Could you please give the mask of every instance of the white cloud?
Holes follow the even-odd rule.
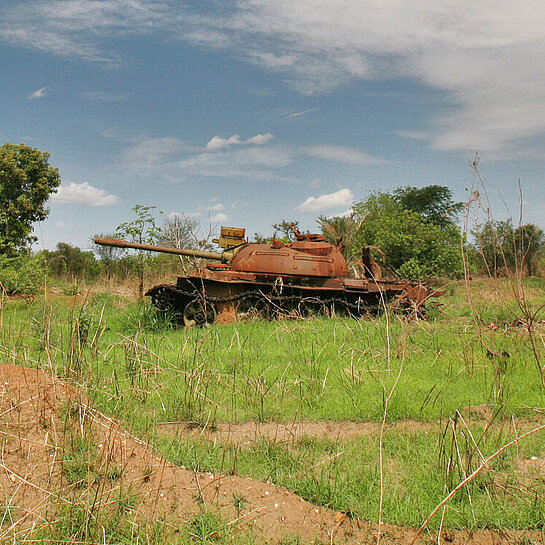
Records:
[[[251,205],[249,201],[238,200],[234,200],[230,207],[232,209],[237,209],[246,208]]]
[[[545,134],[545,62],[545,5],[539,2],[516,3],[511,0],[439,2],[431,0],[344,0],[340,3],[329,0],[248,0],[229,3],[212,14],[198,3],[184,5],[166,0],[15,0],[0,7],[0,39],[11,44],[67,57],[115,65],[121,61],[120,53],[105,46],[105,37],[156,32],[164,40],[184,39],[200,47],[216,48],[282,76],[292,87],[305,94],[321,93],[358,80],[405,80],[440,92],[446,108],[429,123],[430,146],[439,150],[478,150],[508,157],[511,152],[524,153],[520,149],[523,140]]]
[[[209,151],[214,151],[219,149],[226,148],[233,145],[241,144],[241,140],[239,135],[233,135],[227,138],[223,138],[218,136],[214,136],[206,145],[206,149]]]
[[[258,145],[262,145],[268,142],[273,139],[274,139],[274,135],[270,133],[265,133],[267,134],[258,134],[254,136],[247,139],[245,143],[248,144]]]
[[[430,138],[430,134],[428,132],[424,131],[401,130],[397,130],[399,131],[395,131],[395,135],[401,138],[409,139],[414,140],[427,140]]]
[[[331,218],[338,217],[344,218],[347,218],[353,215],[354,213],[355,212],[351,208],[337,214],[333,214],[327,217]]]
[[[143,136],[132,139],[132,145],[123,153],[123,162],[125,167],[131,170],[139,171],[146,170],[154,170],[167,163],[170,157],[188,149],[188,147],[184,142],[172,137],[162,137],[154,138],[146,136]]]
[[[142,136],[129,138],[117,135],[129,144],[122,154],[119,168],[136,176],[147,176],[151,174],[173,183],[194,179],[198,176],[230,178],[237,177],[241,179],[256,181],[287,181],[288,177],[280,175],[279,170],[292,163],[295,152],[281,145],[267,146],[266,150],[261,145],[271,140],[274,136],[267,134],[259,134],[244,141],[239,145],[234,147],[218,145],[216,150],[212,152],[201,147],[192,146],[174,137],[154,137]],[[102,134],[109,138],[117,133],[109,131]],[[234,138],[230,137],[233,143]]]
[[[336,208],[344,208],[352,204],[354,197],[353,193],[349,188],[345,188],[333,193],[320,195],[319,197],[309,197],[302,203],[295,209],[302,212],[320,212]]]
[[[309,118],[313,114],[319,111],[320,108],[314,107],[303,110],[286,109],[278,108],[269,116],[272,120],[289,122],[294,121],[298,121]]]
[[[115,65],[120,62],[120,56],[114,51],[103,50],[98,44],[101,38],[110,35],[120,36],[129,33],[145,33],[172,23],[176,18],[175,10],[168,10],[167,5],[160,1],[128,0],[50,0],[46,2],[28,0],[6,4],[0,11],[0,38],[9,43],[43,51],[56,55]]]
[[[227,221],[228,217],[226,214],[222,213],[219,213],[215,215],[211,217],[210,216],[210,221],[214,223],[219,223]]]
[[[291,151],[282,147],[276,146],[265,149],[260,147],[229,149],[212,153],[203,152],[191,155],[176,163],[176,170],[180,173],[190,176],[198,175],[202,176],[241,177],[255,180],[280,179],[277,170],[290,164],[294,158]]]
[[[28,97],[29,100],[39,99],[45,97],[47,94],[47,87],[43,87],[39,89],[38,89],[31,93]]]
[[[128,97],[123,94],[113,93],[109,93],[102,91],[86,91],[78,94],[78,97],[93,102],[115,102],[124,100]]]
[[[475,3],[471,0],[460,0],[454,3],[437,2],[430,0],[345,0],[341,3],[324,0],[250,0],[239,3],[235,13],[221,17],[201,17],[197,23],[200,28],[223,33],[222,48],[230,47],[238,55],[267,70],[283,74],[294,88],[305,94],[328,92],[353,80],[373,80],[406,79],[441,92],[447,110],[431,121],[429,135],[431,146],[437,150],[503,151],[504,157],[519,151],[514,143],[524,144],[523,139],[545,134],[545,62],[545,6],[541,3],[525,3],[523,8],[510,0]]]
[[[302,148],[303,152],[310,156],[322,159],[345,163],[358,164],[372,164],[383,163],[384,161],[367,153],[357,149],[349,147],[333,145],[317,145]]]
[[[80,184],[70,183],[67,185],[61,185],[56,193],[52,195],[51,199],[59,204],[76,204],[97,207],[116,205],[119,201],[118,197],[85,182]]]
[[[199,210],[206,211],[221,211],[225,209],[225,205],[221,203],[217,203],[217,204],[206,206],[199,207]]]
[[[245,140],[241,140],[240,135],[236,134],[226,138],[215,136],[206,144],[206,151],[214,151],[230,147],[234,145],[262,145],[275,138],[271,133],[267,133],[265,134],[258,134]]]

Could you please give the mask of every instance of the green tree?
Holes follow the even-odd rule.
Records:
[[[477,269],[493,277],[498,277],[513,267],[515,261],[513,252],[514,248],[513,243],[513,228],[512,221],[509,219],[504,221],[488,221],[481,225],[477,225],[471,232],[475,241],[474,245],[477,255]]]
[[[362,271],[361,252],[362,247],[366,246],[363,229],[364,221],[356,218],[354,213],[347,217],[330,217],[320,216],[317,221],[323,233],[330,244],[340,244],[348,264],[350,268]]]
[[[409,186],[394,190],[392,194],[394,198],[401,207],[406,210],[410,210],[419,214],[427,220],[443,228],[455,223],[459,214],[465,206],[462,202],[455,203],[452,198],[452,192],[447,186],[434,185],[431,185],[420,188]]]
[[[296,237],[292,227],[296,230],[299,230],[299,221],[289,221],[283,219],[283,220],[272,225],[273,233],[269,236],[264,236],[254,232],[254,238],[255,242],[263,244],[270,244],[274,239],[278,239],[286,243],[292,242],[296,240]],[[302,234],[308,234],[308,231],[307,231]]]
[[[48,268],[52,275],[59,277],[68,276],[74,278],[95,278],[101,271],[100,263],[96,259],[92,251],[84,251],[79,248],[63,242],[58,242],[55,252],[46,250],[43,252]]]
[[[477,266],[481,271],[494,277],[500,276],[511,271],[524,270],[530,276],[537,274],[537,266],[539,258],[543,251],[545,240],[545,235],[542,229],[534,224],[528,224],[514,228],[511,219],[502,221],[488,221],[481,225],[476,226],[472,233],[475,241],[474,246],[478,257]]]
[[[120,261],[125,254],[125,249],[111,246],[99,245],[94,242],[94,238],[113,238],[116,236],[110,233],[106,234],[102,233],[103,234],[95,234],[91,240],[93,251],[104,265],[108,281],[111,277],[116,264]]]
[[[513,239],[515,247],[515,255],[518,263],[525,269],[528,276],[533,276],[537,274],[537,266],[539,258],[543,251],[545,240],[545,235],[542,229],[534,224],[526,224],[515,229],[513,233]]]
[[[135,205],[132,209],[136,216],[133,220],[120,224],[116,229],[116,236],[124,239],[130,242],[150,244],[156,244],[161,238],[162,232],[161,228],[157,225],[154,214],[155,206]],[[146,260],[150,258],[149,252],[138,251],[138,259],[139,297],[142,298],[144,290],[144,276]]]
[[[44,259],[42,255],[21,255],[14,257],[10,257],[0,253],[0,296],[4,294],[14,294],[32,296],[37,294],[42,288],[45,281],[46,273]]]
[[[60,183],[60,178],[57,170],[49,165],[49,154],[23,144],[17,145],[6,143],[0,147],[0,253],[8,255],[14,255],[36,239],[30,235],[33,223],[45,219],[49,211],[44,206],[51,193],[55,193]]]
[[[443,225],[439,225],[431,221],[419,212],[404,208],[394,194],[383,192],[374,192],[365,200],[354,204],[354,220],[361,223],[361,240],[368,246],[375,246],[385,253],[385,265],[401,277],[422,279],[431,275],[461,276],[462,271],[461,246],[462,240],[460,231],[454,222],[448,222]]]

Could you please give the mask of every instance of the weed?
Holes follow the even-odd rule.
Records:
[[[187,532],[192,541],[199,543],[219,543],[229,532],[227,525],[218,515],[208,512],[203,512],[198,514],[190,521],[186,525]]]
[[[62,288],[62,293],[67,296],[75,296],[79,294],[79,287],[77,283],[72,283]]]
[[[235,508],[237,515],[240,516],[245,507],[247,503],[247,499],[245,497],[238,493],[233,493],[233,504]]]

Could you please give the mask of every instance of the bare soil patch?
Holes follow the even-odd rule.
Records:
[[[222,423],[211,426],[202,426],[189,422],[164,422],[157,425],[158,432],[162,435],[175,436],[179,434],[218,440],[229,443],[250,444],[264,439],[280,443],[288,443],[307,437],[319,439],[328,439],[333,441],[349,439],[364,435],[375,435],[380,433],[381,424],[377,422],[320,421],[314,422],[296,421],[288,423],[250,421],[241,423]],[[439,423],[433,422],[420,422],[407,420],[388,425],[388,429],[395,429],[400,431],[423,430],[436,431]]]
[[[310,422],[304,421],[294,421],[286,423],[250,421],[239,423],[220,423],[212,425],[202,425],[191,422],[161,422],[157,424],[157,430],[160,435],[172,437],[181,436],[199,437],[234,444],[249,445],[257,441],[264,440],[280,443],[289,443],[308,437],[320,440],[342,441],[347,440],[360,436],[377,436],[381,430],[381,422],[323,421]],[[447,424],[447,420],[427,421],[403,420],[386,424],[386,430],[392,430],[400,433],[421,432],[436,432],[444,429]],[[494,417],[493,411],[487,405],[467,406],[461,413],[467,425],[491,423]],[[525,430],[530,429],[541,422],[538,416],[534,418],[513,418],[518,430]],[[501,426],[506,424],[492,422],[492,426]]]
[[[12,365],[0,365],[0,501],[3,508],[9,508],[12,514],[0,528],[0,541],[20,542],[31,536],[38,526],[46,524],[53,519],[59,506],[86,498],[93,501],[93,509],[106,508],[119,494],[120,490],[129,488],[138,500],[134,507],[140,520],[159,521],[180,525],[205,509],[218,510],[231,526],[253,531],[257,542],[277,543],[287,536],[299,536],[305,543],[318,539],[323,543],[376,543],[377,526],[306,502],[287,489],[251,479],[192,472],[172,464],[158,456],[144,443],[123,430],[120,423],[94,410],[77,388],[40,371]],[[449,531],[443,533],[443,542],[488,545],[499,543],[520,543],[523,538],[531,539],[533,543],[542,543],[542,537],[536,533],[487,531]],[[94,470],[84,474],[81,479],[68,478],[68,470],[74,462],[74,441],[78,438],[90,441],[93,457],[85,463]],[[382,525],[383,543],[408,543],[414,535],[414,529]],[[244,508],[237,513],[233,500],[235,494],[245,499]],[[437,536],[427,536],[421,542],[437,541]]]

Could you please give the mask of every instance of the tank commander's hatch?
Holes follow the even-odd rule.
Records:
[[[220,246],[220,247],[225,249],[230,248],[237,247],[246,243],[245,234],[245,228],[226,227],[222,226],[219,239],[213,239],[212,241]]]

